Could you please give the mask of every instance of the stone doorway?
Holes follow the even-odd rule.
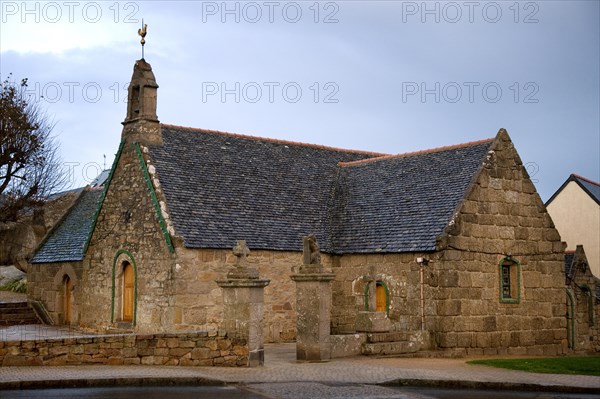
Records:
[[[135,285],[135,274],[132,266],[129,262],[125,261],[123,264],[123,276],[122,317],[122,321],[127,322],[132,322],[133,318],[134,309]]]
[[[71,324],[72,318],[71,313],[72,315],[72,288],[73,288],[71,279],[67,274],[64,279],[64,324]]]
[[[377,282],[376,285],[376,311],[379,312],[387,312],[387,295],[386,288],[382,282]]]

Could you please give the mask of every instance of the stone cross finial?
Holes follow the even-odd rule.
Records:
[[[236,263],[236,267],[246,267],[247,257],[250,252],[245,240],[237,240],[236,242],[236,246],[233,247],[233,252],[234,254],[237,258]]]
[[[321,260],[320,247],[317,242],[315,234],[310,234],[310,235],[303,237],[304,250],[303,251],[303,258],[304,264],[308,264],[321,265]]]

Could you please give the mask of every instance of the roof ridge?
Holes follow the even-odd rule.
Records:
[[[571,176],[575,177],[575,178],[583,180],[589,183],[593,184],[597,186],[600,186],[600,183],[594,181],[590,179],[584,177],[580,175],[573,173],[572,172]]]
[[[208,129],[187,127],[183,126],[161,123],[161,127],[179,129],[197,132],[219,134],[234,137],[265,141],[269,142],[294,145],[336,151],[340,152],[353,153],[372,155],[379,157],[384,156],[389,156],[389,154],[360,150],[354,150],[322,145],[288,140],[270,138],[266,137],[241,134],[222,131]]]
[[[354,161],[344,162],[338,162],[338,165],[344,167],[351,166],[384,160],[424,154],[444,151],[458,148],[462,148],[485,143],[494,141],[496,138],[488,138],[480,140],[467,142],[459,144],[452,145],[417,151],[404,153],[400,154],[386,155],[378,157]]]

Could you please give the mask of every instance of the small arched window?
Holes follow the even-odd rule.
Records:
[[[518,261],[510,256],[501,259],[499,266],[499,286],[500,302],[505,303],[520,303],[520,265]]]

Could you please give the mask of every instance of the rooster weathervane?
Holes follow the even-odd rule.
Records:
[[[140,41],[142,48],[142,59],[144,59],[144,53],[145,37],[147,33],[147,24],[144,24],[143,19],[142,20],[142,28],[139,28],[138,31],[138,35],[141,36],[141,40]]]

